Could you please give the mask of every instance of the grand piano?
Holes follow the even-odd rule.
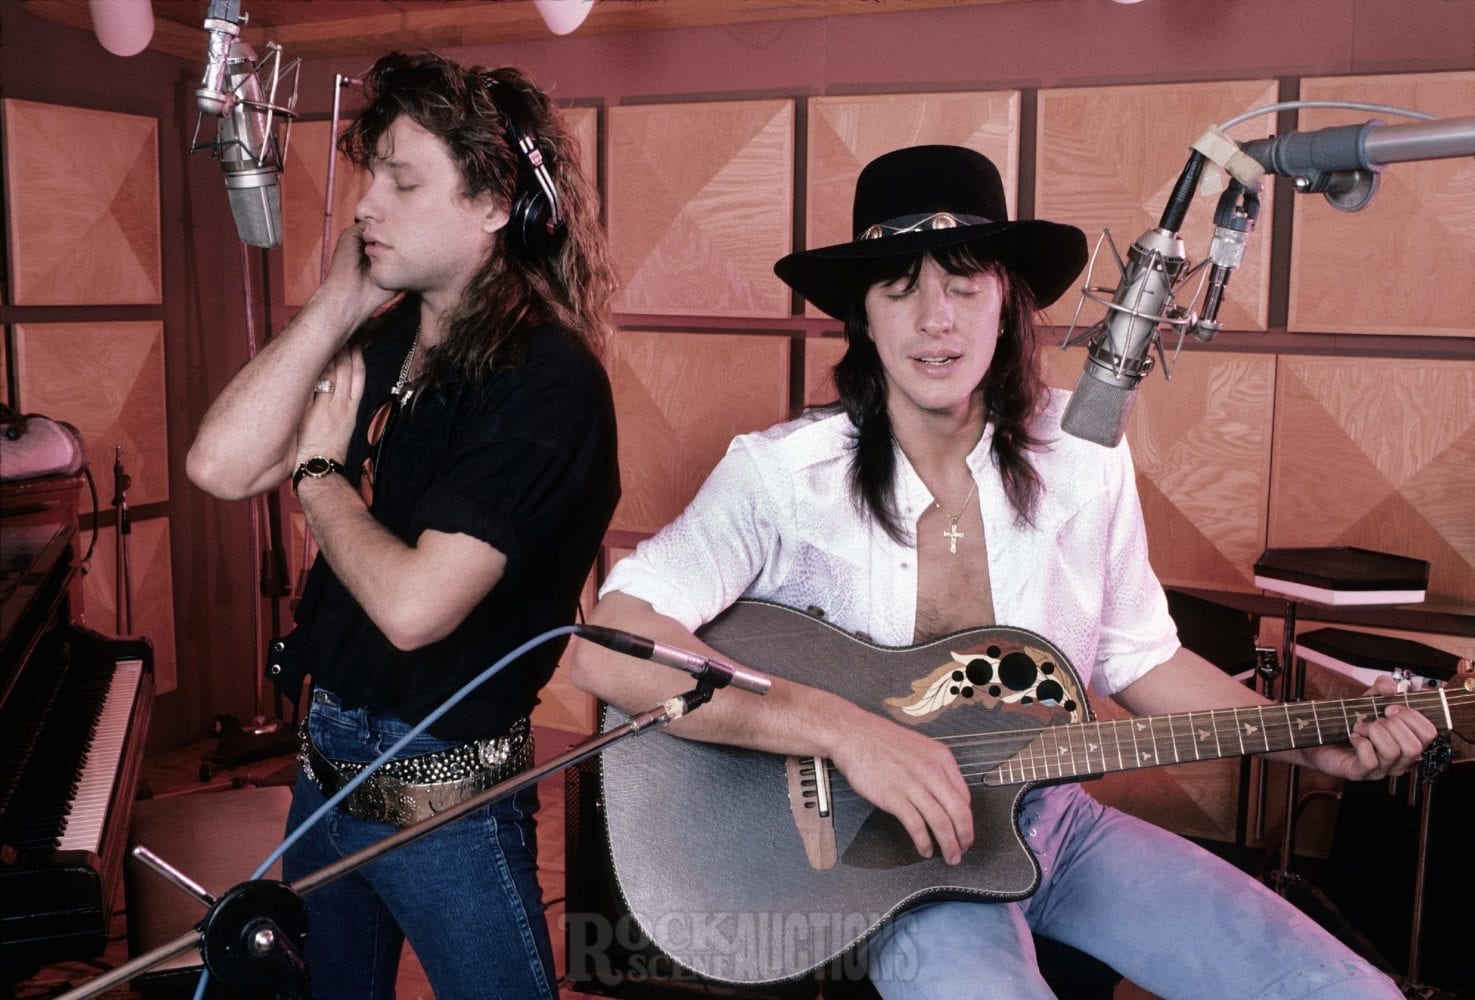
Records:
[[[74,508],[54,502],[55,490],[69,483],[4,484],[0,505],[0,987],[23,980],[50,962],[94,958],[102,954],[119,884],[153,696],[152,650],[145,638],[105,636],[78,623],[72,614],[77,587],[78,528]]]

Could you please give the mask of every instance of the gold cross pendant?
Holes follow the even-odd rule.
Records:
[[[965,536],[965,533],[958,530],[957,523],[954,519],[949,529],[943,532],[943,536],[949,540],[950,550],[950,554],[957,554],[957,541]]]

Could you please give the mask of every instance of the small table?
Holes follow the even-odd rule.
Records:
[[[1282,671],[1280,701],[1286,703],[1303,699],[1305,675],[1298,659],[1295,632],[1298,601],[1334,606],[1412,604],[1425,600],[1430,565],[1428,561],[1353,547],[1313,548],[1268,548],[1254,565],[1255,585],[1285,598],[1284,632],[1281,650]],[[1292,869],[1300,768],[1292,764],[1288,769],[1286,803],[1279,869],[1270,874],[1270,884],[1283,896],[1300,883]]]

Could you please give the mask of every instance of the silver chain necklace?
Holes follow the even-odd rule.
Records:
[[[390,391],[391,396],[397,398],[401,406],[407,403],[415,391],[409,384],[410,380],[410,373],[417,350],[420,336],[420,330],[418,326],[411,345],[404,359],[397,378]]]

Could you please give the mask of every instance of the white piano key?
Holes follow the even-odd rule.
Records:
[[[58,850],[98,851],[126,738],[135,698],[142,674],[142,660],[122,660],[116,664],[110,685],[84,757],[85,762],[79,776],[76,790],[68,803],[65,830],[58,841]]]

